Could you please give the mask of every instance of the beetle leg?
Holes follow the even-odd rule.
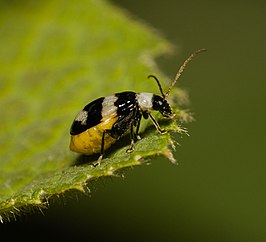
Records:
[[[137,122],[136,133],[136,137],[139,141],[141,138],[139,134],[139,129],[140,127],[141,115],[138,121]]]
[[[99,166],[104,155],[104,138],[106,131],[107,130],[104,130],[102,135],[101,148],[101,153],[97,161],[92,163],[92,166],[95,167]]]
[[[131,144],[129,150],[128,148],[126,152],[130,153],[134,151],[135,147],[134,140],[134,134],[133,125],[133,121],[130,125],[130,136]]]
[[[164,134],[168,132],[167,131],[163,129],[162,130],[155,118],[149,113],[148,114],[149,116],[156,128],[159,132],[160,134]]]

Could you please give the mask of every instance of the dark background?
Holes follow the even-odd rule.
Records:
[[[190,137],[176,137],[181,146],[177,147],[176,155],[179,165],[175,166],[163,159],[153,160],[151,166],[142,166],[126,172],[125,179],[117,178],[108,179],[91,186],[92,197],[73,193],[68,200],[60,199],[52,201],[48,210],[43,210],[44,214],[36,212],[11,223],[1,225],[1,237],[10,240],[18,236],[22,239],[31,240],[30,234],[37,241],[150,241],[266,241],[266,199],[265,130],[266,52],[266,1],[260,1],[149,1],[112,0],[115,4],[124,8],[135,18],[142,20],[155,28],[177,47],[175,55],[162,57],[157,60],[160,67],[167,75],[173,78],[179,65],[190,53],[199,48],[205,47],[209,50],[197,58],[184,73],[180,85],[189,91],[191,103],[190,108],[195,114],[196,121],[188,125]],[[32,230],[38,234],[32,235]]]

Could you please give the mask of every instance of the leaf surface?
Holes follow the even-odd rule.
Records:
[[[151,157],[157,155],[163,155],[174,161],[168,145],[173,143],[170,134],[162,135],[158,134],[149,122],[142,122],[142,139],[136,143],[136,150],[130,154],[125,152],[129,145],[128,137],[124,137],[108,150],[107,155],[99,167],[94,168],[90,165],[91,161],[97,160],[97,156],[86,157],[70,152],[68,148],[69,140],[69,128],[77,112],[90,102],[99,97],[127,90],[157,92],[156,84],[145,79],[148,74],[159,72],[154,63],[154,57],[170,50],[170,44],[149,28],[126,16],[124,12],[104,1],[94,1],[82,0],[77,2],[49,1],[27,1],[23,4],[19,1],[0,1],[0,31],[1,35],[0,44],[0,117],[1,121],[0,132],[0,221],[9,220],[32,205],[42,207],[51,196],[73,189],[83,190],[88,182],[103,176],[112,176],[119,170],[141,164]],[[174,122],[166,122],[164,128],[182,131]],[[179,109],[178,114],[186,114]]]

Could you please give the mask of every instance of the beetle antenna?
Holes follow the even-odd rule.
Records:
[[[152,78],[155,79],[156,83],[157,81],[158,86],[163,98],[165,99],[166,96],[165,95],[163,92],[161,85],[157,77],[153,75],[149,75],[148,78]]]
[[[170,86],[168,90],[163,97],[166,98],[167,98],[170,92],[170,91],[176,83],[180,77],[188,63],[198,54],[202,52],[206,51],[206,49],[200,49],[196,51],[189,56],[183,63],[179,69],[176,75],[174,80]]]

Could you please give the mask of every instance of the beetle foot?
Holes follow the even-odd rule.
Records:
[[[103,155],[100,155],[97,161],[92,163],[91,165],[94,167],[100,166],[101,160],[102,162]]]

